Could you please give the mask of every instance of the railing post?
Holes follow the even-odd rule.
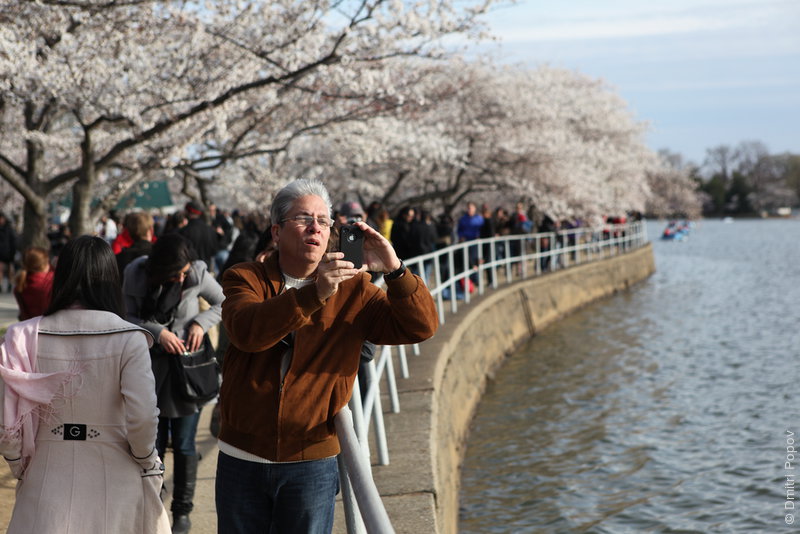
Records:
[[[340,456],[345,466],[346,475],[352,487],[364,526],[369,534],[394,534],[394,531],[379,494],[372,478],[370,465],[359,452],[360,448],[353,429],[352,413],[346,405],[336,416],[334,420],[342,451]]]
[[[372,416],[374,420],[374,425],[376,446],[378,457],[378,461],[380,465],[389,465],[389,454],[384,423],[382,407],[379,388],[379,378],[375,369],[375,361],[370,361],[367,366],[370,383],[374,383],[375,393],[371,414],[366,414]]]
[[[478,295],[484,295],[484,270],[485,258],[483,258],[483,244],[482,239],[478,239],[479,243],[477,251],[478,252],[477,261],[477,265],[478,281],[477,285]]]
[[[468,280],[470,276],[472,271],[472,267],[469,261],[469,246],[467,243],[462,249],[462,256],[465,268],[463,281],[464,291],[464,299],[466,304],[470,304],[470,296],[469,285],[472,279]]]
[[[409,378],[410,375],[408,367],[406,351],[404,345],[398,345],[398,351],[401,369],[401,374],[402,378]]]
[[[453,314],[457,313],[457,278],[455,273],[454,250],[448,250],[448,260],[450,285],[449,285],[451,297],[451,311]]]
[[[490,247],[490,256],[492,283],[492,288],[497,289],[498,285],[497,258],[497,247],[500,239],[496,237],[492,239]]]
[[[440,255],[436,254],[434,258],[434,267],[435,271],[434,276],[436,283],[435,289],[436,293],[436,303],[439,316],[439,323],[444,325],[445,321],[443,290],[441,276],[441,266]]]
[[[339,475],[342,495],[346,529],[348,534],[367,534],[366,528],[360,513],[357,501],[344,459],[344,452],[337,457],[337,461],[339,468]]]
[[[353,386],[353,391],[349,403],[352,410],[353,426],[357,437],[366,456],[370,458],[369,443],[367,437],[368,425],[364,418],[370,416],[364,412],[364,407],[360,390],[360,384],[357,378]]]
[[[392,352],[390,346],[384,346],[382,350],[380,359],[383,363],[383,369],[387,379],[387,385],[390,398],[391,408],[393,413],[400,413],[399,397],[393,363]],[[375,379],[379,380],[380,376]]]

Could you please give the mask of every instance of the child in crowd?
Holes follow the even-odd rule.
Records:
[[[50,265],[50,260],[48,251],[40,247],[28,247],[23,254],[23,267],[17,275],[13,292],[19,307],[18,320],[23,321],[43,314],[50,304],[54,273]]]

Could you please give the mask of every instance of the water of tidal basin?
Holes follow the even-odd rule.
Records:
[[[786,469],[788,432],[799,433],[798,390],[800,383],[800,220],[738,220],[730,224],[708,219],[699,223],[685,243],[658,240],[664,223],[648,223],[658,271],[646,282],[581,310],[539,333],[508,359],[487,386],[470,431],[462,476],[459,532],[463,533],[572,532],[611,533],[665,532],[698,533],[798,532],[800,525],[787,525],[796,515],[800,523],[800,501],[787,505],[787,477],[797,473],[800,490],[800,457]]]

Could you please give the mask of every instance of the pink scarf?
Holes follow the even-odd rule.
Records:
[[[26,468],[35,451],[35,439],[38,429],[39,421],[52,410],[52,402],[63,386],[79,374],[77,368],[53,373],[38,373],[36,365],[39,323],[42,317],[40,316],[10,326],[0,347],[0,376],[4,385],[3,423],[0,427],[0,441],[14,444],[21,443],[22,468]]]

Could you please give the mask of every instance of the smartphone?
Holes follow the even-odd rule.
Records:
[[[363,254],[364,234],[361,229],[353,225],[344,225],[340,228],[339,241],[339,250],[345,254],[344,259],[353,263],[356,269],[362,268],[363,260]]]

